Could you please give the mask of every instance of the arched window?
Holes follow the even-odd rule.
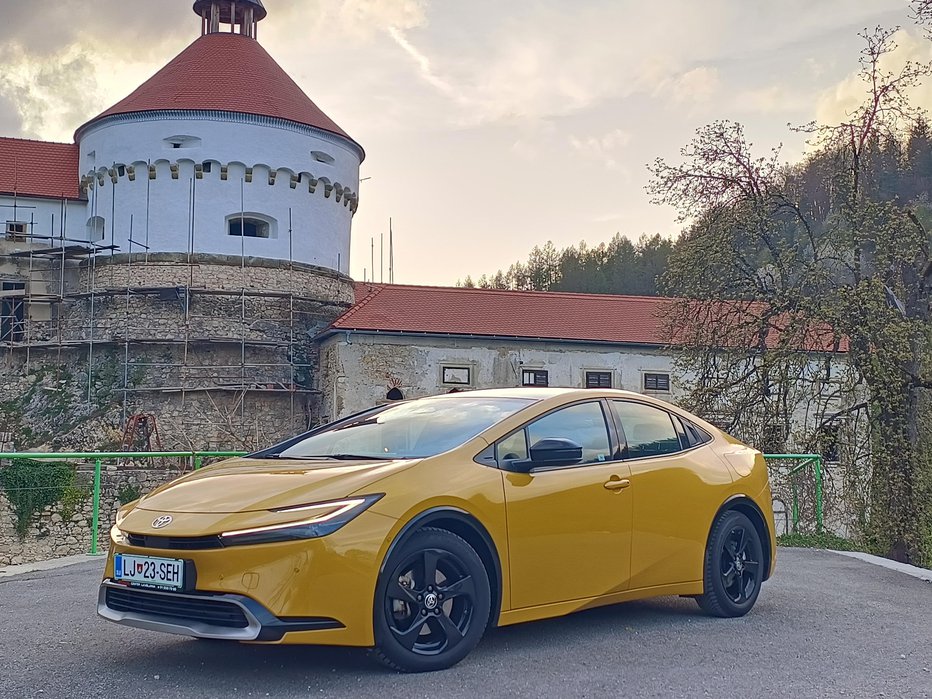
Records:
[[[402,391],[398,387],[393,387],[387,392],[386,399],[392,401],[397,401],[404,400],[404,396]]]
[[[231,236],[251,238],[277,238],[277,231],[275,219],[254,213],[247,212],[242,214],[232,214],[226,218],[227,233]]]
[[[103,240],[105,235],[105,219],[99,216],[95,216],[88,219],[87,224],[87,233],[89,241],[94,242]]]

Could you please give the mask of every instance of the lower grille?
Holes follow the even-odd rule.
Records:
[[[183,596],[161,593],[155,593],[129,588],[123,589],[106,588],[106,605],[115,611],[143,614],[148,616],[199,622],[219,627],[230,628],[246,628],[249,623],[242,609],[238,605],[224,601],[205,597]]]
[[[219,536],[214,535],[195,537],[165,537],[128,533],[127,537],[130,545],[136,547],[156,549],[183,550],[201,550],[222,548],[223,544]]]

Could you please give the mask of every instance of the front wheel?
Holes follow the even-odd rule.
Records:
[[[478,554],[465,540],[448,531],[432,528],[425,528],[416,532],[391,555],[378,582],[374,608],[375,656],[386,665],[401,672],[422,672],[448,668],[463,659],[479,642],[489,621],[491,595],[488,574]]]
[[[712,529],[705,557],[704,576],[704,593],[696,598],[700,607],[710,615],[721,617],[738,617],[747,614],[755,603],[760,591],[764,573],[763,550],[759,533],[754,525],[746,515],[736,511],[728,511],[719,516]]]

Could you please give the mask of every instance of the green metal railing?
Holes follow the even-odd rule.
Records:
[[[797,532],[800,522],[799,491],[798,479],[794,477],[811,465],[813,469],[816,533],[823,533],[824,519],[823,456],[815,454],[764,454],[765,459],[769,462],[798,462],[785,474],[785,478],[793,478],[791,482],[792,494],[792,514],[793,532]]]
[[[34,461],[54,461],[77,460],[94,463],[92,519],[90,555],[98,555],[98,543],[100,518],[101,476],[103,462],[156,458],[190,458],[195,470],[200,469],[205,458],[228,458],[241,456],[247,453],[242,451],[175,451],[173,452],[89,452],[55,453],[19,452],[0,453],[0,461],[10,459],[24,459]]]
[[[172,452],[95,452],[49,453],[20,452],[0,453],[0,461],[11,459],[26,459],[34,461],[70,461],[77,460],[94,463],[93,487],[92,524],[90,555],[98,555],[98,545],[100,518],[101,480],[102,466],[104,462],[120,461],[137,459],[174,458],[189,458],[195,470],[202,467],[205,458],[229,458],[242,456],[248,452],[240,451],[174,451]],[[796,476],[809,466],[813,467],[815,487],[815,515],[817,532],[821,533],[823,529],[824,508],[823,503],[823,460],[820,455],[810,454],[765,454],[765,459],[769,462],[799,462],[784,476],[789,478]],[[798,479],[793,479],[792,484],[792,507],[793,531],[797,530],[800,520],[799,493]]]

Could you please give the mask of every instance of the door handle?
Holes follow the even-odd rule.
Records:
[[[604,483],[604,488],[611,490],[622,490],[629,487],[631,483],[629,479],[620,479],[614,478]]]

